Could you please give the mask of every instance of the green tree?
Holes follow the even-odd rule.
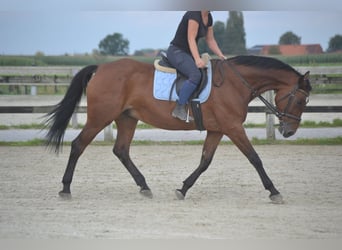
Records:
[[[214,35],[216,40],[219,47],[222,48],[224,44],[225,32],[225,24],[223,22],[219,21],[218,21],[214,23],[213,29]]]
[[[223,39],[224,43],[221,47],[223,53],[226,54],[245,54],[246,52],[246,43],[245,36],[246,36],[244,28],[244,23],[243,16],[242,12],[234,11],[229,11],[229,17],[227,21],[227,24]]]
[[[224,39],[225,27],[224,23],[220,21],[216,21],[213,26],[213,30],[215,39],[219,47],[222,48],[223,42],[224,44]],[[205,38],[201,38],[198,43],[198,47],[199,51],[201,54],[206,52],[210,53],[211,52],[208,47],[205,41]]]
[[[129,51],[129,42],[128,40],[123,38],[122,34],[118,33],[115,33],[111,35],[107,35],[104,39],[100,41],[99,46],[100,53],[104,55],[117,55],[121,56],[123,55],[127,55]]]
[[[301,37],[297,36],[297,35],[290,31],[286,32],[279,38],[279,40],[278,44],[281,45],[300,45],[301,43]]]
[[[330,38],[329,43],[328,49],[327,50],[328,52],[332,52],[340,50],[342,50],[342,35],[335,35],[335,36]]]

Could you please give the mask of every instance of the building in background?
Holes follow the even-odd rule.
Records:
[[[320,44],[308,44],[304,45],[258,45],[251,47],[253,48],[248,49],[248,54],[255,55],[281,55],[290,56],[299,55],[318,54],[322,54],[323,50]]]

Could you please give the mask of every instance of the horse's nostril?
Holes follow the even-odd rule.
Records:
[[[284,136],[286,138],[290,137],[290,136],[294,135],[295,132],[293,131],[289,131],[285,133]]]

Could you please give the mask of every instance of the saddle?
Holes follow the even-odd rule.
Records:
[[[160,55],[161,55],[161,59],[157,59],[154,61],[154,65],[157,70],[168,73],[172,73],[177,74],[177,76],[172,86],[170,93],[170,101],[171,99],[171,94],[175,87],[176,89],[176,93],[178,94],[184,83],[187,79],[187,77],[173,67],[169,61],[165,52],[161,50]],[[194,99],[198,98],[199,95],[206,86],[208,82],[207,69],[208,68],[202,68],[200,69],[202,77],[199,85],[190,98],[190,99]],[[207,53],[203,53],[201,57],[207,65],[210,59],[210,55]]]
[[[171,73],[177,74],[177,76],[173,83],[170,91],[169,100],[171,100],[172,93],[176,88],[176,93],[179,95],[180,90],[184,84],[187,79],[187,77],[173,67],[169,61],[165,52],[163,50],[160,54],[162,59],[157,59],[153,62],[156,69],[162,72]],[[205,88],[208,83],[207,67],[200,69],[202,75],[200,84],[191,96],[190,98],[190,102],[197,129],[201,131],[205,129],[203,125],[202,117],[201,106],[200,102],[198,98],[203,89]],[[208,64],[210,57],[208,53],[201,54],[201,58]]]

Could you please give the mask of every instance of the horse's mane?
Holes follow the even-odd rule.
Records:
[[[246,55],[244,56],[238,56],[230,58],[229,61],[233,62],[234,64],[257,67],[263,69],[276,69],[295,72],[298,76],[299,75],[301,74],[289,65],[277,59],[269,57],[257,56],[250,55]]]

